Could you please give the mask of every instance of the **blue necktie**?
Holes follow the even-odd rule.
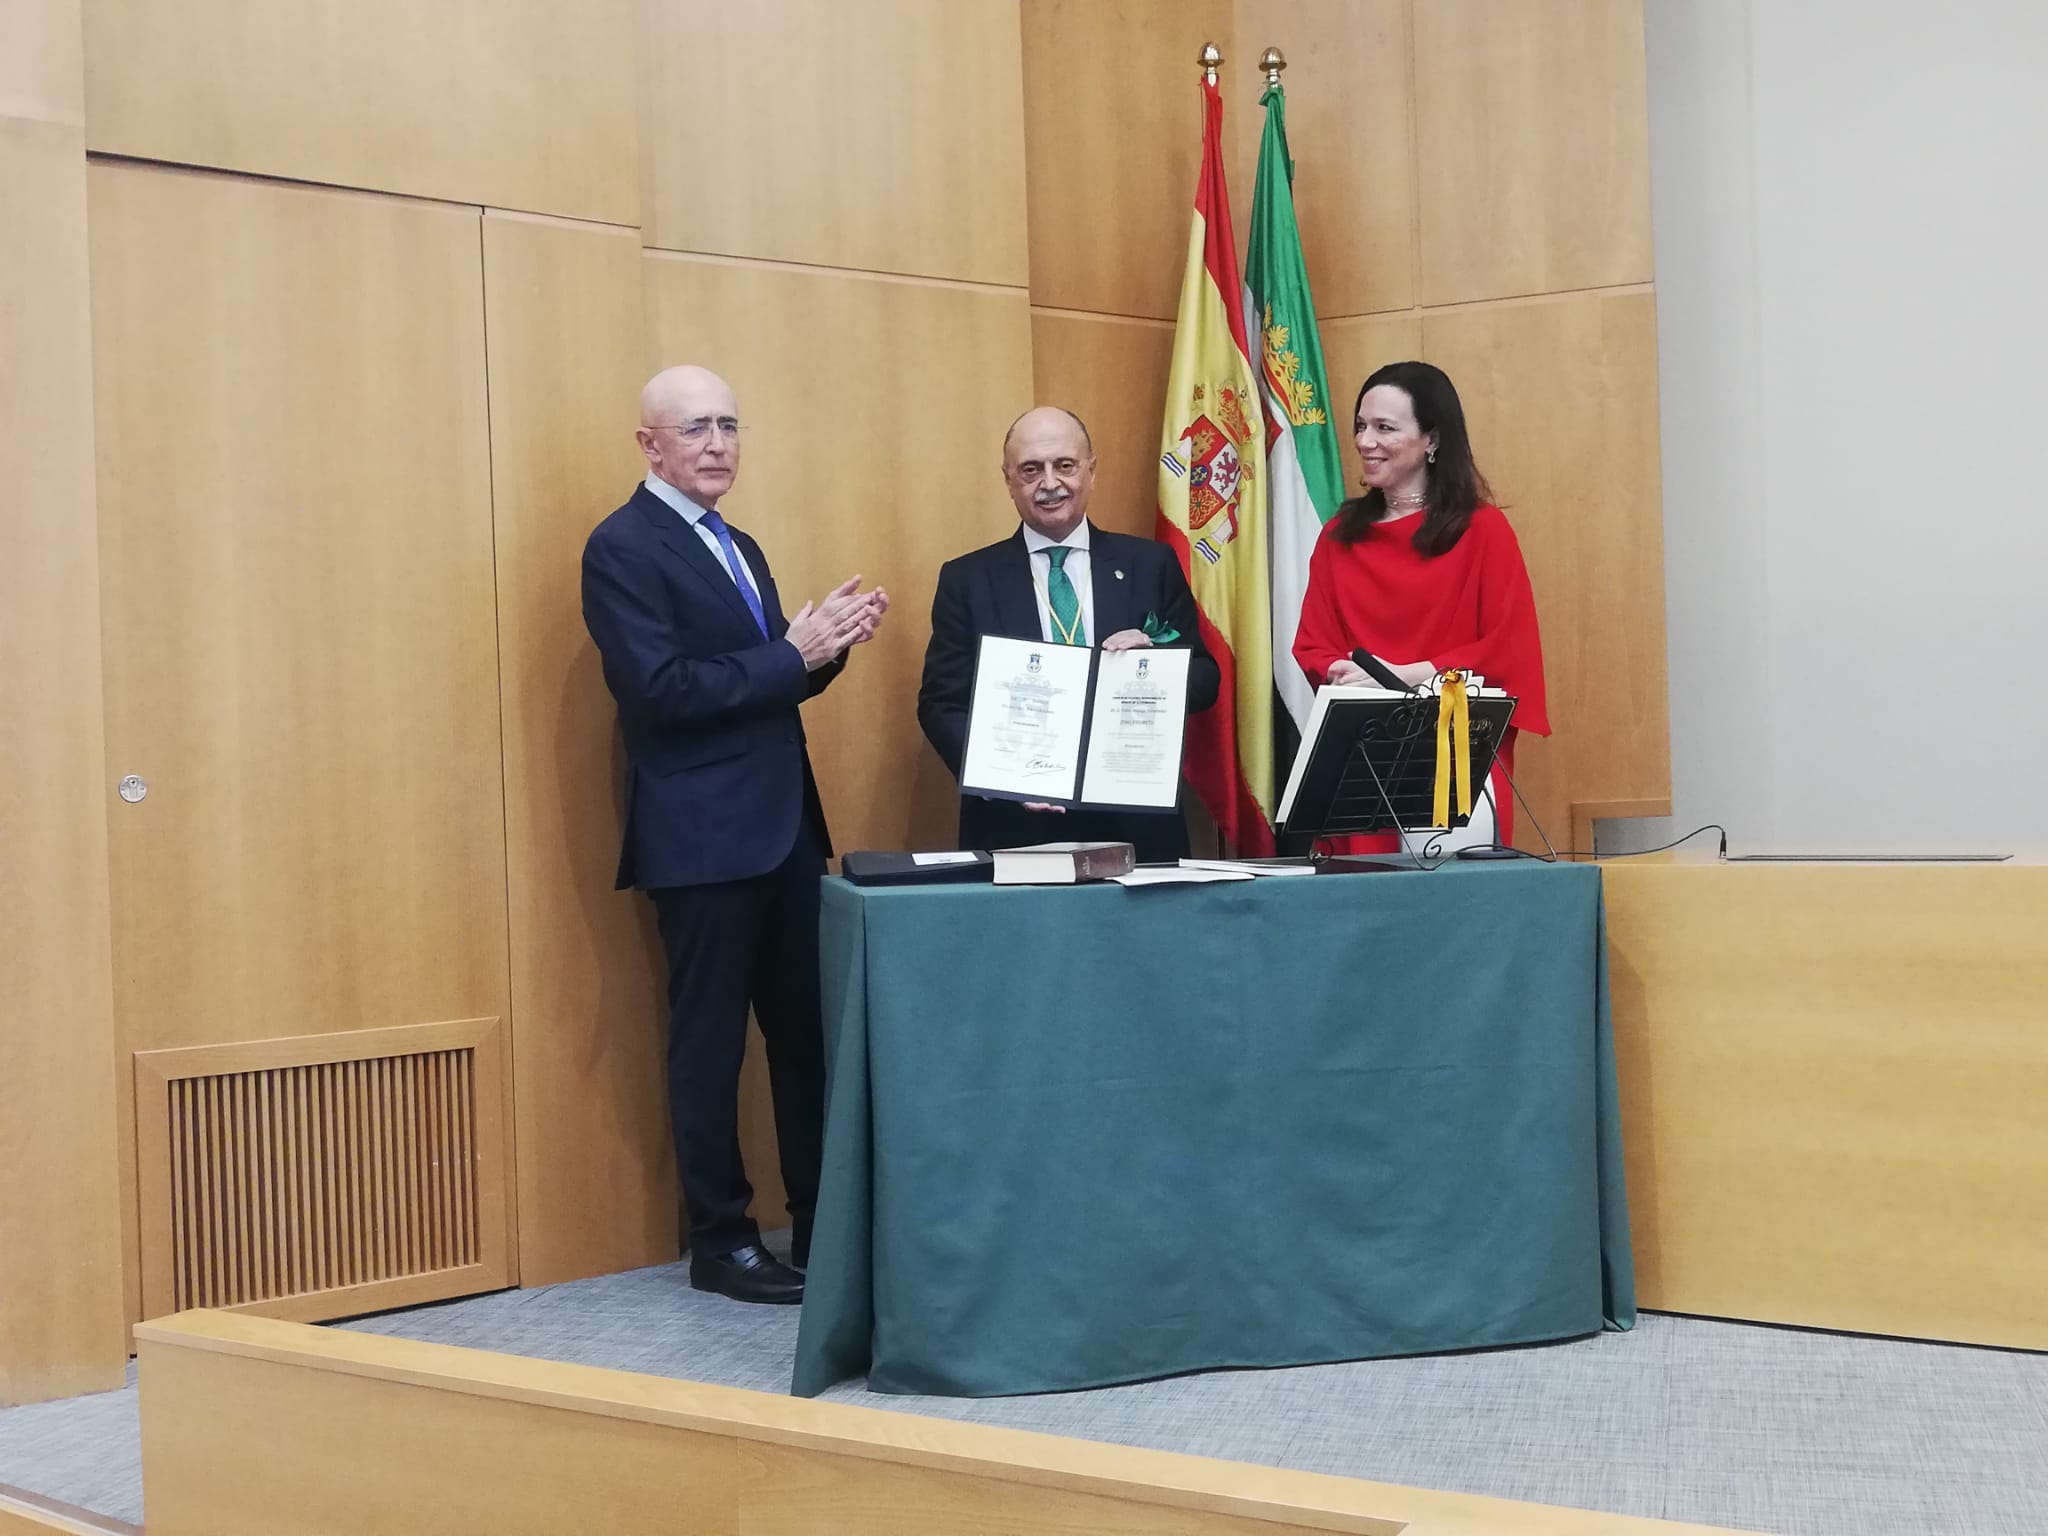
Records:
[[[765,638],[769,637],[769,626],[759,597],[748,579],[727,525],[716,510],[705,510],[700,519],[700,524],[713,532],[718,542],[727,568]]]

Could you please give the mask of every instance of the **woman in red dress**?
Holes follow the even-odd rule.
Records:
[[[1520,730],[1549,735],[1540,642],[1533,594],[1516,537],[1474,462],[1461,403],[1449,378],[1432,364],[1412,361],[1387,364],[1365,379],[1354,410],[1354,433],[1364,493],[1345,502],[1325,526],[1311,557],[1309,581],[1292,652],[1313,685],[1372,683],[1350,654],[1363,648],[1413,686],[1451,668],[1471,671],[1519,700],[1499,755],[1511,774],[1514,742]],[[1510,840],[1512,795],[1497,765],[1489,784],[1502,843]]]

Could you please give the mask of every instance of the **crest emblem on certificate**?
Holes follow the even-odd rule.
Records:
[[[1141,657],[1137,659],[1136,670],[1136,675],[1139,680],[1148,680],[1149,674],[1150,658]]]
[[[1041,653],[1034,651],[1029,654],[1027,662],[1027,672],[1034,674],[1040,673],[1044,667]]]

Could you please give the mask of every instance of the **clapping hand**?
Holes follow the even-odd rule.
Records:
[[[853,644],[862,643],[873,636],[888,605],[887,593],[879,587],[865,593],[858,591],[860,576],[856,573],[815,603],[807,602],[791,620],[784,637],[798,649],[808,670],[814,671],[839,657]]]
[[[865,593],[855,593],[855,602],[864,606],[859,609],[849,645],[862,643],[872,638],[878,629],[882,618],[890,605],[886,590],[878,586]]]

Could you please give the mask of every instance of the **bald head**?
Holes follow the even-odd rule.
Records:
[[[736,399],[729,385],[715,373],[696,365],[679,365],[658,372],[642,389],[640,426],[635,436],[654,474],[702,507],[713,508],[736,479],[739,451]]]
[[[1004,449],[1006,461],[1019,430],[1029,425],[1043,427],[1054,418],[1063,418],[1079,431],[1083,449],[1092,455],[1092,439],[1084,423],[1078,415],[1065,408],[1053,406],[1037,406],[1028,410],[1013,422],[1004,439]]]
[[[729,385],[716,374],[701,366],[686,364],[664,369],[647,381],[641,393],[641,426],[648,427],[677,424],[701,415],[736,414],[735,400]]]
[[[1006,488],[1023,522],[1052,540],[1063,541],[1085,517],[1093,485],[1095,462],[1087,430],[1076,414],[1059,407],[1041,406],[1026,412],[1015,421],[1005,439],[1003,472]]]

